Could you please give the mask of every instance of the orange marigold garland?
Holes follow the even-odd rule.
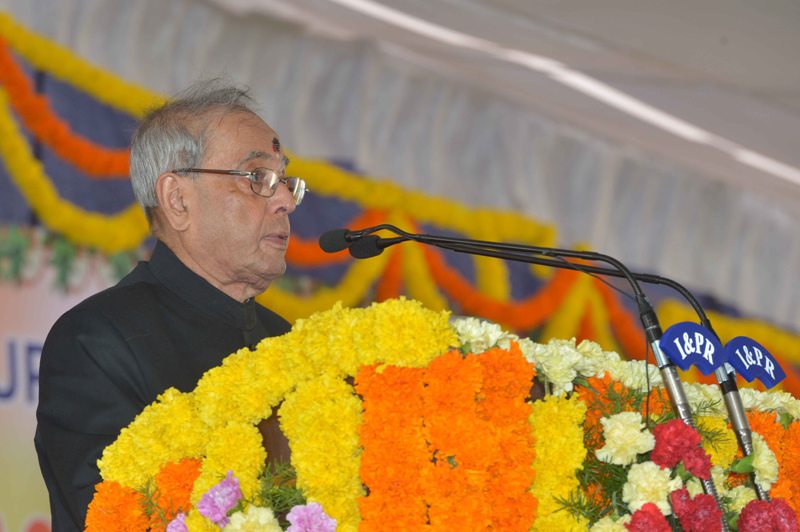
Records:
[[[148,528],[149,520],[143,509],[144,497],[134,489],[125,487],[114,481],[104,481],[96,486],[96,491],[93,499],[88,508],[85,531],[90,532],[105,532],[112,530],[123,532],[140,532]]]
[[[796,476],[798,472],[797,448],[790,445],[800,443],[800,422],[795,422],[791,424],[788,430],[782,426],[775,412],[749,411],[746,414],[752,430],[763,437],[770,449],[774,453],[779,465],[777,482],[770,488],[770,494],[773,499],[781,498],[787,501],[794,512],[800,520],[800,501],[797,496],[800,492],[800,477]]]
[[[199,476],[201,464],[199,460],[188,458],[179,462],[166,464],[155,476],[155,490],[152,495],[154,506],[153,511],[150,516],[151,531],[164,530],[169,522],[180,512],[188,513],[192,506],[190,499],[194,483]]]
[[[363,423],[360,432],[360,441],[365,444],[361,459],[361,479],[370,489],[370,495],[359,500],[361,515],[360,531],[384,530],[388,522],[399,530],[421,529],[427,521],[427,510],[423,498],[422,479],[432,466],[423,435],[423,405],[422,398],[424,369],[389,366],[378,372],[373,365],[361,369],[356,380],[356,390],[364,399]]]
[[[513,342],[509,350],[493,349],[479,355],[462,356],[457,350],[438,357],[425,370],[402,368],[363,368],[357,378],[357,388],[364,400],[364,418],[361,434],[362,446],[362,478],[369,488],[369,495],[361,500],[362,530],[381,529],[387,522],[397,529],[468,530],[491,526],[504,530],[527,530],[535,515],[535,501],[529,491],[533,478],[533,443],[529,425],[530,405],[526,403],[534,373],[532,366],[526,362],[517,344]]]

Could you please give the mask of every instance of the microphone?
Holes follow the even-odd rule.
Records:
[[[353,231],[343,228],[330,230],[322,234],[319,238],[319,245],[322,250],[328,253],[333,253],[341,251],[351,246],[353,243],[370,234],[383,229],[387,229],[391,230],[393,226],[385,224],[381,224],[376,226],[366,228],[361,230]],[[357,258],[369,258],[369,256]]]
[[[378,255],[387,247],[393,244],[409,240],[463,253],[480,255],[522,262],[532,263],[579,270],[583,268],[568,262],[553,261],[530,255],[541,255],[563,259],[571,258],[605,262],[615,267],[613,275],[625,277],[633,289],[647,340],[653,350],[660,373],[674,411],[686,424],[696,429],[690,405],[677,372],[675,364],[670,361],[660,347],[659,343],[662,333],[656,314],[632,272],[615,258],[595,252],[501,243],[424,234],[411,234],[389,224],[381,227],[397,234],[399,238],[383,239],[377,237],[364,244],[364,258]],[[705,492],[713,497],[718,507],[720,507],[718,494],[712,479],[701,480]],[[722,530],[727,530],[726,522],[722,521]]]
[[[355,240],[350,246],[349,251],[352,257],[359,259],[364,259],[373,257],[381,254],[386,247],[408,240],[404,237],[383,238],[371,234]]]
[[[348,237],[350,232],[346,229],[334,229],[336,230],[331,230],[324,233],[319,237],[319,244],[322,250],[328,253],[332,253],[340,251],[347,248],[349,245]]]

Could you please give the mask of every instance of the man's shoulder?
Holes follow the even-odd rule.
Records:
[[[145,263],[140,263],[135,269],[115,285],[90,296],[63,314],[56,322],[53,329],[59,329],[65,327],[74,327],[86,322],[109,321],[124,323],[127,318],[141,313],[142,308],[155,303],[157,299],[158,285],[153,276],[148,272]]]

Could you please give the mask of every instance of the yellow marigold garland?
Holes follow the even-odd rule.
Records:
[[[587,530],[588,522],[582,519],[577,519],[568,512],[563,510],[556,498],[566,499],[579,485],[575,472],[581,468],[587,452],[583,442],[584,434],[582,426],[587,407],[577,394],[569,398],[561,396],[548,396],[543,400],[534,402],[530,420],[535,440],[535,455],[534,468],[536,474],[531,492],[539,502],[537,516],[532,530],[550,531]]]
[[[410,367],[424,367],[439,354],[459,342],[448,322],[449,313],[426,310],[418,301],[392,300],[363,309],[344,308],[340,305],[297,323],[291,332],[283,336],[263,340],[253,352],[243,349],[226,358],[222,365],[207,372],[192,393],[184,394],[170,388],[139,415],[104,452],[98,463],[102,479],[140,490],[154,477],[164,464],[188,457],[205,458],[191,500],[196,501],[203,491],[221,479],[230,468],[235,470],[246,496],[256,489],[256,478],[264,461],[258,432],[253,424],[269,415],[270,408],[286,396],[290,404],[303,401],[303,393],[292,399],[291,391],[299,387],[332,386],[337,377],[352,376],[360,366],[381,362]],[[311,476],[303,458],[303,435],[315,433],[309,425],[313,420],[307,416],[287,415],[282,415],[294,437],[290,444],[299,449],[298,482],[319,501],[332,504],[344,523],[352,522],[358,514],[354,506],[347,508],[344,499],[326,496],[325,475]],[[357,477],[358,464],[350,446],[337,456],[352,455],[348,465],[345,460],[338,471],[345,471],[336,482],[349,487]],[[340,396],[329,416],[341,409],[352,412],[354,398]],[[233,462],[225,456],[239,453],[240,457]],[[397,331],[413,331],[413,334],[398,334]],[[351,427],[351,434],[356,435],[358,430]],[[353,506],[357,497],[352,495]]]
[[[306,382],[288,395],[280,410],[282,429],[291,443],[292,461],[298,476],[297,486],[303,491],[309,501],[319,502],[328,514],[337,520],[337,529],[341,531],[356,531],[359,520],[358,499],[363,493],[359,471],[360,462],[359,458],[360,448],[358,429],[361,424],[361,403],[353,393],[353,388],[342,379],[331,375],[325,375],[321,378]],[[308,438],[308,434],[325,435],[324,437]]]
[[[6,93],[0,88],[0,157],[3,161],[11,178],[33,210],[46,226],[58,232],[66,235],[75,243],[100,250],[108,254],[131,249],[139,245],[149,233],[149,228],[142,209],[136,203],[115,215],[105,215],[84,210],[59,196],[58,191],[45,174],[42,164],[34,158],[29,144],[23,137],[8,108],[8,99]]]

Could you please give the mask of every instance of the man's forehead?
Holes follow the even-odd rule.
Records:
[[[285,165],[289,164],[288,163],[288,158],[284,155],[280,154],[280,152],[270,153],[265,151],[259,150],[253,150],[248,153],[243,159],[239,161],[239,165],[244,164],[253,160],[261,159],[273,161],[277,161],[281,162]]]

